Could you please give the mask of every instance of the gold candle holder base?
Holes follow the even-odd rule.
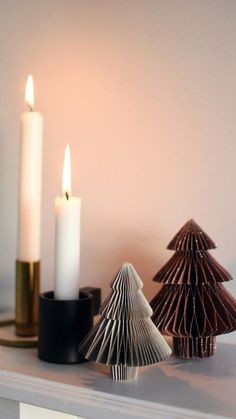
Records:
[[[38,322],[39,300],[40,271],[40,262],[23,262],[16,260],[16,302],[15,300],[16,307],[16,319],[15,323],[16,329],[16,334],[19,336],[29,337],[30,336],[36,336],[38,333]]]
[[[15,326],[15,319],[6,319],[4,320],[0,320],[0,344],[1,346],[17,348],[36,348],[38,345],[38,340],[37,338],[29,337],[23,339],[20,337],[16,337],[14,332],[11,329],[14,324]]]

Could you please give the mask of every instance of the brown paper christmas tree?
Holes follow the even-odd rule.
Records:
[[[154,281],[165,284],[151,302],[152,309],[154,313],[152,318],[157,327],[162,333],[173,337],[173,355],[183,358],[201,358],[213,355],[216,347],[216,336],[231,332],[236,329],[236,301],[221,283],[232,279],[231,275],[209,254],[208,250],[216,248],[215,244],[208,236],[194,221],[190,219],[182,228],[171,241],[167,248],[176,252],[155,276]]]
[[[142,282],[131,263],[125,263],[117,274],[111,284],[112,291],[103,304],[100,310],[101,318],[97,324],[90,332],[80,347],[80,351],[84,354],[86,358],[93,361],[111,366],[111,374],[113,379],[118,380],[125,380],[135,378],[139,367],[157,363],[165,359],[171,354],[171,350],[151,320],[152,310],[141,290],[143,286]]]

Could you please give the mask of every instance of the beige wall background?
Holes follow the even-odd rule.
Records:
[[[16,252],[18,163],[19,159],[19,116],[24,110],[24,87],[27,74],[32,73],[35,80],[36,108],[42,112],[45,122],[43,177],[42,256],[42,290],[53,288],[54,198],[61,193],[61,178],[64,147],[67,142],[71,145],[73,172],[73,193],[82,197],[82,222],[81,285],[102,286],[105,295],[109,288],[109,282],[123,261],[131,261],[144,280],[144,291],[149,299],[158,288],[151,280],[154,274],[171,255],[165,248],[171,238],[182,225],[192,216],[220,246],[213,254],[236,278],[236,190],[235,186],[236,164],[236,2],[232,0],[99,0],[95,1],[77,0],[0,0],[0,260],[0,307],[12,306],[14,301],[14,264]],[[236,281],[227,286],[232,292],[236,292]]]

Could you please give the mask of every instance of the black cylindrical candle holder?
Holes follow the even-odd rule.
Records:
[[[55,300],[53,290],[40,295],[39,300],[39,331],[38,356],[41,360],[52,363],[65,364],[82,363],[86,361],[83,355],[79,352],[78,347],[93,325],[93,298],[92,294],[80,291],[78,300]]]

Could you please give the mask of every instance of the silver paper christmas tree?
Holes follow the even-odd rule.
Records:
[[[139,366],[144,366],[157,363],[169,357],[171,350],[155,326],[150,317],[152,316],[152,309],[141,291],[143,284],[140,278],[131,263],[125,263],[115,277],[111,284],[112,291],[103,304],[100,310],[101,318],[97,324],[90,332],[80,347],[80,351],[84,354],[87,359],[100,363],[110,365],[112,378],[116,380],[124,380],[136,378]]]

